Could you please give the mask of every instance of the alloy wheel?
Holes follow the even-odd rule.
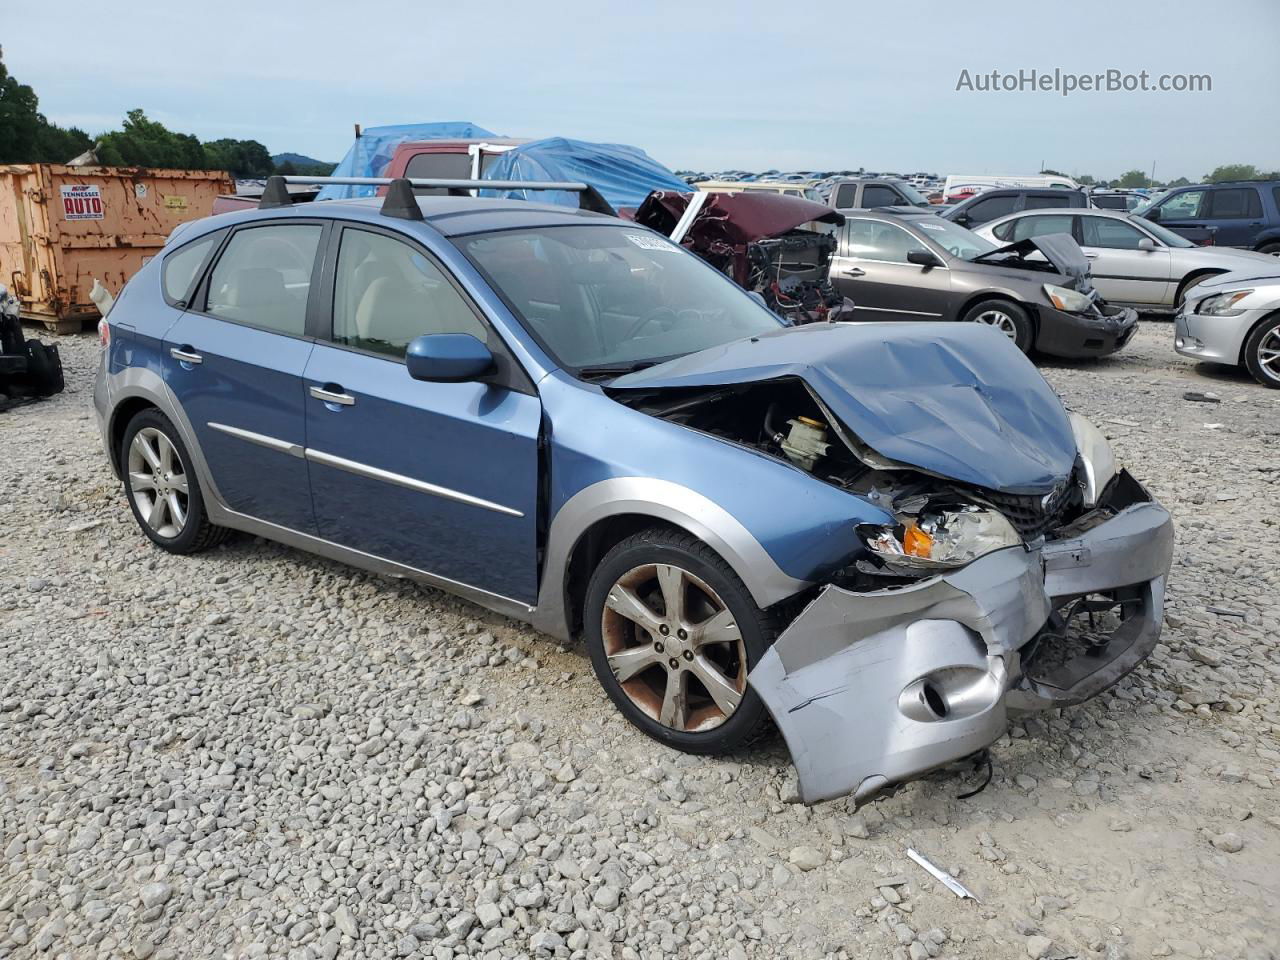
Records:
[[[1017,335],[1017,327],[1012,317],[1002,311],[991,309],[983,312],[974,318],[975,322],[991,325],[1001,331],[1009,338],[1016,341]]]
[[[744,640],[734,617],[720,597],[706,583],[680,567],[669,564],[646,564],[632,568],[614,583],[607,595],[602,616],[602,640],[607,661],[622,690],[641,711],[662,725],[678,732],[701,732],[720,726],[735,712],[745,694],[748,665]]]
[[[144,427],[135,434],[128,451],[128,481],[129,491],[139,515],[151,530],[161,537],[176,538],[186,525],[189,505],[189,491],[187,479],[180,456],[172,442],[163,432],[154,427]]]
[[[1258,364],[1264,374],[1273,379],[1280,381],[1280,327],[1277,327],[1264,336],[1257,346],[1257,358]]]

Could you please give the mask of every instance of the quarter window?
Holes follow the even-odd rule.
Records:
[[[1138,249],[1140,242],[1145,236],[1134,227],[1117,219],[1097,216],[1086,216],[1082,218],[1082,246],[1115,249]]]
[[[307,304],[316,254],[323,229],[320,224],[285,224],[242,229],[234,233],[211,273],[206,312],[218,317],[294,336],[304,336]]]
[[[333,340],[337,343],[402,358],[409,342],[421,334],[466,333],[486,341],[486,328],[445,275],[422,252],[406,243],[378,233],[349,228],[343,233],[335,274],[333,318]]]
[[[187,298],[197,274],[207,258],[220,234],[215,234],[197,240],[170,253],[164,259],[162,271],[163,287],[167,300],[185,307]]]
[[[905,230],[895,225],[872,220],[854,219],[847,222],[846,232],[848,255],[854,258],[907,264],[907,254],[913,250],[927,251],[927,247]]]

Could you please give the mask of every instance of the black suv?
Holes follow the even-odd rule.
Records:
[[[994,219],[1025,210],[1063,208],[1081,208],[1090,206],[1087,195],[1082,191],[1059,188],[1007,188],[984,191],[958,204],[940,210],[937,215],[973,230]]]
[[[1202,240],[1209,233],[1215,245],[1244,248],[1280,256],[1280,180],[1257,180],[1195,185],[1173,189],[1152,203],[1136,210],[1139,215],[1196,241]]]

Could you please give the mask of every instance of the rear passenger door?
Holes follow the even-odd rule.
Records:
[[[1219,187],[1209,191],[1202,217],[1206,226],[1214,230],[1214,241],[1217,246],[1251,247],[1256,236],[1263,226],[1263,212],[1258,189],[1251,186],[1239,187]]]
[[[308,319],[315,315],[318,265],[327,228],[322,221],[274,220],[241,226],[229,234],[185,311],[164,337],[165,380],[193,427],[219,499],[233,511],[301,532],[314,532],[307,467],[303,455],[305,439],[302,373],[312,349]]]
[[[409,237],[380,227],[346,225],[332,237],[325,286],[326,324],[304,371],[307,454],[319,536],[327,540],[474,589],[532,605],[537,593],[536,528],[541,404],[533,388],[498,336],[439,260]],[[404,362],[406,346],[417,336],[432,333],[468,333],[485,342],[496,357],[495,373],[484,382],[441,383],[412,380]]]

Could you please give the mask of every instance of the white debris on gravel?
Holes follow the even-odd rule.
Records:
[[[1272,958],[1280,941],[1280,742],[1280,513],[1280,396],[1234,373],[1198,368],[1172,353],[1170,324],[1147,323],[1123,355],[1096,363],[1045,364],[1045,374],[1073,408],[1101,423],[1122,458],[1176,514],[1178,538],[1164,639],[1149,662],[1096,702],[1018,723],[993,749],[994,780],[969,801],[952,799],[975,782],[970,767],[938,773],[856,813],[846,800],[808,809],[794,802],[794,774],[777,737],[743,755],[719,760],[675,754],[633,732],[604,698],[582,653],[461,601],[243,536],[196,558],[168,557],[137,530],[102,455],[89,403],[97,346],[90,335],[59,339],[70,389],[53,400],[0,415],[0,957],[271,958],[804,958]],[[961,901],[910,865],[905,848],[922,848],[983,900]],[[1188,389],[1226,395],[1208,432]]]

